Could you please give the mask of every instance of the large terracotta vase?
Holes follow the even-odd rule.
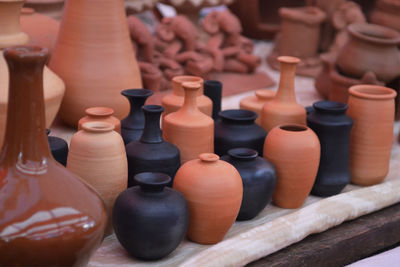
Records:
[[[125,13],[123,0],[70,0],[66,2],[60,29],[49,65],[51,69],[61,76],[66,84],[66,91],[59,114],[62,120],[72,126],[77,126],[78,120],[84,116],[85,108],[96,106],[105,106],[113,109],[117,118],[121,119],[128,114],[129,106],[128,102],[125,98],[120,96],[120,90],[127,88],[142,88],[140,73],[129,35],[129,31]]]
[[[0,146],[3,142],[7,113],[8,92],[9,78],[9,72],[3,56],[3,49],[9,47],[17,45],[23,45],[29,43],[29,38],[25,33],[21,32],[21,28],[19,18],[21,9],[24,2],[23,0],[0,0],[0,80]],[[46,126],[49,127],[53,121],[59,109],[65,90],[65,86],[63,82],[59,77],[46,67],[45,67],[43,72],[45,109]]]
[[[276,93],[277,92],[267,89],[258,89],[260,90],[256,90],[254,95],[243,98],[240,102],[240,109],[245,109],[250,110],[256,112],[258,116],[255,122],[260,125],[261,123],[261,112],[264,105],[266,103],[270,101],[275,97]]]
[[[185,91],[184,105],[177,111],[165,116],[163,128],[163,138],[167,141],[177,146],[181,154],[181,162],[182,164],[190,160],[195,159],[202,153],[212,153],[214,150],[214,122],[212,118],[201,112],[197,106],[197,95],[202,85],[199,83],[191,82],[187,82],[182,85]]]
[[[350,143],[350,160],[351,182],[360,185],[371,185],[379,183],[385,178],[389,170],[389,166],[392,142],[393,142],[393,131],[395,104],[394,99],[397,93],[392,89],[380,86],[370,85],[358,85],[350,87],[349,91],[350,95],[348,103],[349,107],[347,114],[355,121],[351,132]]]
[[[43,69],[48,56],[47,49],[29,46],[5,49],[4,55],[10,70],[10,89],[5,142],[1,151],[0,164],[0,266],[85,266],[94,250],[99,246],[103,236],[107,218],[103,202],[93,188],[89,186],[54,160],[50,153],[46,135],[43,84]]]
[[[78,130],[81,130],[84,123],[94,121],[106,122],[111,124],[114,125],[114,130],[119,133],[121,134],[121,124],[120,120],[113,116],[114,110],[110,108],[106,107],[92,107],[85,110],[86,116],[80,119],[78,123]]]
[[[261,117],[261,126],[268,132],[274,127],[281,124],[301,124],[306,125],[306,111],[304,107],[297,103],[294,88],[294,82],[296,66],[300,61],[298,58],[294,57],[283,56],[277,58],[281,65],[281,73],[278,91],[274,99],[266,103],[263,107]]]
[[[189,206],[189,219],[188,238],[195,242],[203,244],[214,244],[222,240],[235,221],[240,209],[242,200],[243,188],[241,177],[238,171],[230,164],[224,161],[220,160],[216,154],[209,153],[205,153],[200,155],[198,159],[191,160],[183,165],[178,171],[175,177],[173,188],[182,193],[185,197]]]

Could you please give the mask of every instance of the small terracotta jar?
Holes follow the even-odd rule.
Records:
[[[169,114],[164,118],[163,137],[165,140],[175,145],[179,148],[181,155],[181,163],[184,163],[190,160],[195,159],[202,153],[210,153],[214,152],[214,122],[212,118],[201,112],[197,106],[198,92],[202,85],[197,82],[186,82],[182,84],[185,91],[184,105],[176,112]]]
[[[255,122],[260,125],[261,123],[261,112],[264,104],[271,100],[275,97],[276,93],[277,92],[267,89],[258,89],[260,90],[256,90],[254,95],[247,97],[243,98],[240,102],[240,109],[245,109],[250,110],[256,112],[258,116]]]
[[[74,134],[71,140],[69,154],[67,162],[67,169],[76,174],[95,188],[99,193],[105,203],[109,217],[109,222],[107,227],[106,234],[110,234],[112,231],[111,219],[112,209],[115,200],[119,194],[127,188],[128,171],[126,154],[124,144],[121,136],[113,130],[115,126],[106,122],[93,121],[84,123],[81,130]]]
[[[82,125],[87,122],[96,121],[106,122],[111,124],[114,126],[114,130],[119,133],[121,134],[121,124],[120,120],[113,116],[114,111],[112,108],[104,107],[92,107],[85,110],[86,116],[80,119],[78,123],[78,130],[82,130]]]
[[[173,184],[173,188],[182,193],[185,197],[189,206],[189,219],[188,238],[193,241],[202,244],[214,244],[222,240],[233,224],[239,212],[242,200],[243,188],[242,181],[239,172],[230,164],[224,161],[220,160],[216,154],[208,153],[202,153],[199,157],[186,163],[178,170]]]
[[[282,208],[294,209],[301,207],[304,202],[311,191],[316,177],[320,160],[320,143],[316,134],[309,128],[303,125],[288,124],[275,127],[269,132],[264,144],[264,157],[268,159],[274,166],[277,172],[277,184],[273,196],[273,200],[276,205]]]
[[[349,108],[347,114],[354,120],[354,125],[351,132],[350,147],[350,163],[351,179],[352,183],[359,185],[371,185],[379,183],[385,178],[389,170],[389,166],[391,150],[393,139],[393,132],[395,105],[394,99],[397,93],[392,89],[380,86],[370,85],[357,85],[350,87],[349,91],[350,95],[348,103]]]
[[[274,127],[281,124],[301,124],[306,125],[306,111],[304,107],[297,103],[295,94],[294,85],[295,72],[296,66],[300,61],[299,59],[295,57],[282,56],[277,58],[281,65],[281,73],[279,87],[274,99],[264,104],[261,115],[261,126],[268,132]]]

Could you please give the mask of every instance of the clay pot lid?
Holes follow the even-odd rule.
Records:
[[[332,101],[318,101],[313,104],[313,107],[317,112],[329,114],[342,114],[346,112],[348,108],[348,105],[344,103]]]
[[[308,129],[305,125],[295,124],[285,124],[277,126],[280,129],[284,131],[293,132],[300,132],[307,131]]]
[[[274,98],[276,94],[276,91],[274,91],[267,89],[260,89],[255,91],[255,94],[258,99],[265,100],[270,100]]]
[[[171,183],[171,177],[168,175],[163,173],[155,172],[144,172],[142,173],[136,174],[134,177],[135,182],[140,186],[143,191],[151,191],[153,192],[162,191],[164,187]]]
[[[295,7],[291,8],[283,7],[279,8],[279,13],[282,18],[293,20],[297,22],[303,22],[303,23],[312,25],[314,24],[318,24],[324,21],[327,17],[325,13],[320,9],[316,7],[311,6],[308,6],[304,7]]]
[[[87,108],[85,111],[86,114],[93,117],[106,117],[111,116],[114,114],[114,110],[112,108],[106,107],[90,107],[92,108]]]
[[[234,148],[229,150],[228,151],[228,155],[232,157],[233,158],[241,160],[252,160],[258,157],[258,153],[256,150],[248,148]]]
[[[220,157],[217,155],[213,153],[203,153],[199,155],[199,159],[204,162],[214,162],[218,161]]]
[[[218,115],[224,120],[226,120],[234,122],[247,122],[251,123],[255,121],[257,119],[258,115],[258,114],[253,111],[248,110],[244,109],[231,109],[227,110],[219,111]]]
[[[375,85],[368,85],[362,84],[364,85],[355,85],[349,88],[349,94],[356,97],[367,99],[378,100],[382,100],[393,99],[396,97],[397,93],[392,89],[383,86]]]
[[[145,89],[126,89],[121,92],[122,95],[129,98],[130,97],[142,98],[146,98],[151,96],[155,93],[151,90]]]
[[[105,122],[97,121],[93,121],[91,122],[87,122],[82,124],[82,129],[85,131],[95,133],[101,133],[113,131],[115,127],[113,124]]]
[[[395,45],[400,44],[400,33],[395,30],[380,25],[365,23],[353,23],[348,26],[348,30],[351,35],[359,39],[376,44],[389,45]]]

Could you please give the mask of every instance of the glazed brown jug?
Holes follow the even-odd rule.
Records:
[[[279,87],[274,99],[264,104],[261,115],[261,126],[268,132],[274,127],[281,124],[301,124],[306,125],[306,111],[304,107],[297,103],[294,88],[294,82],[296,66],[300,61],[297,57],[282,56],[277,58],[281,65],[281,73]]]
[[[113,109],[117,118],[122,119],[129,113],[129,103],[125,98],[120,96],[120,91],[125,88],[142,88],[140,73],[130,38],[123,0],[70,0],[65,3],[64,11],[59,32],[49,65],[51,69],[62,77],[66,85],[66,92],[59,113],[60,118],[69,125],[77,126],[79,119],[83,117],[85,109],[94,106],[105,106]]]
[[[260,90],[256,90],[254,95],[243,98],[240,102],[240,109],[244,109],[249,110],[256,112],[258,116],[255,122],[260,125],[261,123],[261,112],[264,105],[266,103],[274,98],[276,94],[276,92],[268,89],[258,89]]]
[[[347,113],[354,121],[354,125],[351,132],[350,141],[350,163],[351,179],[352,183],[359,185],[371,185],[379,183],[384,180],[389,170],[391,150],[393,139],[393,134],[395,105],[394,98],[397,96],[395,91],[387,87],[372,85],[357,85],[350,87],[348,104],[349,108]]]
[[[243,190],[242,180],[238,171],[230,164],[224,161],[220,160],[218,155],[211,153],[202,153],[199,157],[184,164],[178,171],[174,179],[173,188],[182,193],[185,197],[189,206],[189,219],[188,238],[193,241],[202,244],[214,244],[220,242],[233,224],[239,212],[242,200]]]
[[[184,105],[177,111],[167,115],[164,119],[163,132],[163,138],[167,141],[177,146],[181,154],[181,163],[184,163],[190,160],[195,159],[202,153],[214,153],[214,122],[212,118],[201,112],[197,106],[196,98],[201,87],[201,84],[197,82],[186,82],[182,84],[185,91]]]
[[[5,140],[0,156],[0,266],[83,266],[87,264],[91,255],[100,243],[104,234],[107,219],[104,204],[93,188],[89,186],[54,160],[50,152],[46,134],[43,89],[43,69],[48,57],[47,49],[33,46],[5,48],[4,55],[10,70],[10,85],[9,100]]]
[[[81,130],[84,123],[94,121],[106,122],[111,124],[114,126],[114,130],[120,134],[121,134],[121,124],[120,120],[113,116],[114,110],[110,108],[106,107],[92,107],[85,110],[86,116],[80,119],[78,123],[78,130]]]

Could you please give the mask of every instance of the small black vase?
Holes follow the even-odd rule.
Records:
[[[147,105],[142,107],[145,119],[145,124],[142,136],[139,141],[133,141],[126,145],[126,150],[128,161],[128,187],[135,186],[134,176],[139,173],[146,172],[159,172],[167,174],[173,179],[180,165],[180,153],[178,148],[174,145],[163,140],[160,128],[160,117],[165,108],[157,105]],[[171,182],[170,187],[172,184],[172,180]]]
[[[153,91],[145,89],[129,89],[121,91],[121,94],[129,99],[130,105],[130,111],[128,116],[121,121],[121,135],[124,141],[125,145],[132,141],[137,140],[141,137],[143,131],[144,125],[144,115],[142,109],[141,109],[148,97],[153,96]]]
[[[351,178],[350,169],[349,152],[350,134],[353,123],[353,121],[346,113],[348,106],[342,103],[330,101],[320,101],[313,104],[314,111],[308,114],[307,119],[307,124],[317,135],[320,141],[321,147],[321,154],[320,163],[316,180],[311,193],[317,196],[331,196],[340,193],[345,186],[349,183]]]
[[[214,145],[215,153],[221,156],[227,154],[228,150],[233,148],[244,147],[254,149],[262,156],[264,143],[267,132],[262,127],[255,123],[255,121],[258,115],[252,111],[241,109],[233,109],[231,110],[224,110],[219,113],[220,121],[215,122],[215,134]]]
[[[219,119],[218,115],[221,109],[222,93],[222,83],[216,80],[208,80],[204,82],[204,94],[212,100],[213,104],[212,114],[212,118],[215,120]]]
[[[166,186],[171,180],[168,175],[160,173],[149,173],[136,174],[135,179],[139,186],[129,188],[120,194],[116,200],[113,210],[113,223],[116,236],[121,244],[132,256],[145,260],[156,260],[168,255],[178,246],[183,239],[187,230],[189,219],[189,213],[187,204],[183,195],[177,191]]]
[[[61,138],[53,136],[49,136],[50,132],[50,130],[46,128],[46,132],[48,136],[48,141],[50,150],[55,160],[64,166],[66,166],[68,154],[69,151],[67,142]]]
[[[255,217],[265,208],[265,206],[271,202],[276,183],[276,172],[274,166],[267,160],[258,156],[257,150],[244,148],[236,148],[228,151],[228,154],[220,158],[226,161],[234,166],[238,171],[242,179],[243,185],[243,198],[237,220],[240,221],[253,219]]]

